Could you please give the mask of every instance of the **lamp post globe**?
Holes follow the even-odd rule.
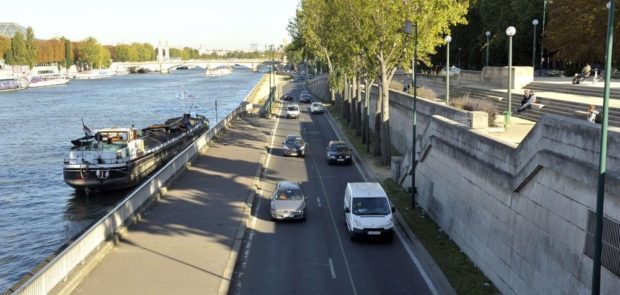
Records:
[[[533,25],[536,26],[540,23],[539,22],[537,19],[534,19],[532,22]]]
[[[453,40],[449,34],[448,36],[446,36],[444,40],[445,40],[447,46],[446,51],[446,68],[445,66],[446,72],[446,97],[445,102],[447,107],[449,105],[450,93],[450,84],[449,86],[450,80],[450,42]]]
[[[506,32],[507,36],[511,37],[515,35],[516,33],[516,28],[513,26],[509,26],[506,30]]]

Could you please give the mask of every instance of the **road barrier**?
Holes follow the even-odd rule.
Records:
[[[36,271],[2,294],[30,294],[37,295],[50,293],[60,282],[65,282],[72,271],[86,262],[87,258],[98,251],[101,245],[116,235],[121,228],[129,224],[133,216],[160,193],[186,166],[190,161],[200,154],[200,151],[210,143],[218,133],[227,128],[233,120],[246,112],[246,104],[262,85],[264,79],[260,79],[246,97],[243,103],[232,111],[224,118],[170,161],[146,181],[132,191],[129,195],[107,214],[46,264]]]

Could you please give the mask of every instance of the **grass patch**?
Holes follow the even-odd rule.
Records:
[[[405,191],[395,182],[391,179],[383,180],[383,186],[391,200],[408,224],[411,229],[446,276],[452,286],[458,294],[473,294],[477,295],[496,294],[501,294],[494,285],[474,264],[460,249],[420,207],[411,209],[411,194]],[[371,134],[370,152],[366,153],[366,144],[362,144],[361,137],[356,135],[356,130],[346,126],[346,119],[342,118],[339,113],[333,105],[325,105],[359,154],[366,160],[373,157],[374,141]],[[394,155],[399,154],[393,149]]]
[[[460,249],[423,210],[420,206],[412,210],[411,201],[411,194],[405,191],[395,182],[391,179],[386,179],[383,183],[383,188],[385,189],[391,200],[406,221],[413,232],[423,245],[446,276],[452,286],[458,294],[501,294],[494,285],[474,264]]]

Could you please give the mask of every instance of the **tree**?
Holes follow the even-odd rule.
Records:
[[[605,5],[606,1],[588,1],[565,0],[561,1],[555,1],[548,5],[549,15],[549,21],[546,29],[545,46],[549,52],[555,52],[555,57],[565,60],[572,63],[598,63],[603,64],[605,59],[605,46],[607,39],[607,17],[608,11]],[[620,32],[620,22],[616,21],[614,29],[616,33]],[[620,51],[616,50],[612,58],[617,61],[620,56]],[[618,38],[614,38],[614,48],[620,45]],[[585,12],[578,14],[577,18],[575,14],[576,11]],[[616,16],[619,8],[616,5]]]
[[[26,65],[27,63],[31,69],[36,63],[37,59],[37,49],[34,37],[34,33],[32,27],[28,27],[27,30],[25,43],[26,53]]]
[[[2,36],[0,36],[0,57],[4,57],[6,53],[10,50],[11,46],[11,41],[9,38]]]
[[[70,68],[73,63],[74,59],[73,50],[71,41],[63,37],[62,36],[61,40],[64,44],[64,65],[67,69]]]
[[[11,40],[11,47],[10,51],[6,55],[6,63],[13,65],[27,65],[27,52],[23,34],[17,31]]]

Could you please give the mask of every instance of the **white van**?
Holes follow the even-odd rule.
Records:
[[[389,241],[393,240],[394,230],[394,222],[392,213],[396,210],[392,206],[385,192],[379,183],[373,183],[368,182],[364,183],[347,183],[344,200],[344,211],[346,223],[351,239],[367,237],[382,237]]]

